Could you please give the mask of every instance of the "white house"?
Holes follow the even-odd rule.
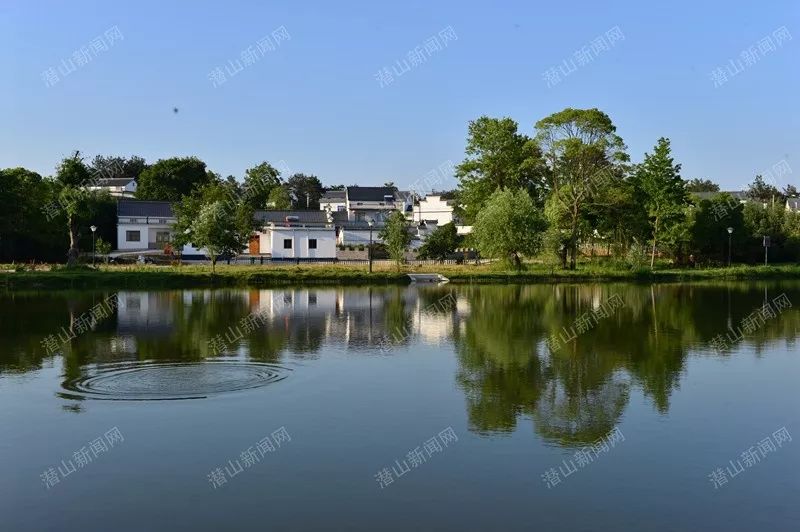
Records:
[[[172,206],[169,202],[159,201],[142,201],[130,199],[119,199],[117,205],[117,251],[130,251],[163,250],[171,243],[174,232],[173,227],[176,221]],[[184,258],[204,257],[204,250],[197,249],[190,245],[185,245],[181,251]]]
[[[135,178],[101,178],[94,181],[89,185],[85,187],[89,190],[107,190],[111,196],[116,197],[134,198],[137,187],[137,184]]]
[[[322,211],[257,211],[255,215],[258,222],[263,224],[261,231],[251,240],[249,251],[251,255],[257,254],[268,255],[273,259],[332,259],[336,257],[336,232],[332,215]]]
[[[793,197],[787,199],[785,207],[786,210],[792,212],[796,212],[800,211],[800,198]]]
[[[413,206],[411,194],[402,193],[395,187],[360,187],[353,186],[345,188],[345,202],[348,220],[352,222],[364,222],[371,220],[378,222],[382,222],[395,210],[405,213],[409,212]]]
[[[444,199],[438,194],[431,194],[419,200],[413,208],[412,220],[417,223],[433,220],[440,226],[454,221],[453,212],[454,200]]]
[[[332,212],[341,212],[347,210],[346,199],[346,190],[329,190],[324,193],[319,202],[320,204],[320,210],[329,210]]]

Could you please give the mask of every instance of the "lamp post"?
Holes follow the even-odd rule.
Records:
[[[728,263],[728,267],[732,266],[731,265],[731,252],[732,246],[731,248],[732,242],[732,238],[733,228],[731,227],[727,227],[727,231],[729,235],[729,244]]]
[[[96,255],[95,250],[95,235],[97,228],[95,225],[90,225],[90,229],[92,233],[93,253],[93,257],[92,264],[93,268],[95,265],[95,259]]]
[[[369,233],[369,244],[368,251],[369,269],[369,273],[372,273],[372,234],[374,222],[371,218],[369,221],[368,219]]]

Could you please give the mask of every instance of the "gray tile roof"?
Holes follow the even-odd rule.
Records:
[[[117,215],[121,217],[143,217],[170,218],[174,217],[171,203],[162,201],[143,201],[127,199],[120,199],[117,204]]]
[[[291,223],[308,224],[328,224],[327,219],[326,212],[322,210],[259,210],[254,213],[255,220],[265,223],[272,223],[281,224],[286,223],[286,216],[292,216],[297,217],[297,220]]]
[[[322,195],[321,200],[326,200],[330,201],[333,200],[337,200],[344,201],[346,197],[346,190],[329,190]]]
[[[126,186],[133,181],[135,181],[135,178],[101,178],[90,184],[92,186],[107,187],[122,187]]]
[[[391,196],[395,198],[397,193],[397,189],[393,187],[346,187],[347,198],[351,201],[372,201],[383,202],[385,196]]]

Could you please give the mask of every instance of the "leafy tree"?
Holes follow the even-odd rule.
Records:
[[[459,245],[460,241],[455,224],[453,223],[448,223],[436,228],[427,238],[419,250],[418,257],[422,259],[426,259],[445,260],[447,256],[452,254]]]
[[[10,261],[24,259],[45,259],[50,260],[63,257],[63,250],[66,240],[63,234],[63,213],[58,206],[55,195],[57,191],[54,182],[43,178],[38,173],[22,168],[0,169],[0,261]],[[50,204],[55,208],[53,219],[46,219],[44,212]]]
[[[138,199],[177,202],[184,196],[190,194],[194,188],[202,186],[215,180],[215,174],[207,172],[205,163],[195,157],[161,159],[141,173],[137,182],[137,191],[136,195]]]
[[[286,184],[292,203],[292,207],[296,209],[319,209],[319,200],[322,195],[324,190],[318,177],[311,175],[307,175],[300,173],[296,173],[287,180]]]
[[[56,181],[60,187],[59,202],[64,208],[66,215],[67,226],[69,238],[68,265],[73,267],[77,262],[78,258],[79,220],[80,214],[84,211],[86,191],[81,188],[89,182],[91,176],[89,169],[78,151],[71,156],[63,159],[56,170]]]
[[[689,192],[718,192],[720,189],[719,185],[707,179],[694,178],[686,182],[685,189]]]
[[[396,262],[397,270],[400,271],[400,266],[404,258],[404,253],[411,243],[411,236],[406,218],[400,211],[393,211],[387,219],[385,225],[380,231],[379,236],[383,241],[390,256]]]
[[[264,209],[270,197],[270,194],[273,190],[281,185],[281,179],[280,172],[268,162],[265,161],[245,171],[243,194],[244,201],[253,209]]]
[[[96,155],[92,161],[90,166],[90,170],[97,178],[124,178],[137,179],[147,166],[145,159],[141,157],[134,155],[128,158],[117,156],[108,156]]]
[[[728,250],[728,227],[734,229],[731,238],[734,251],[734,256],[740,254],[748,238],[743,219],[743,206],[729,194],[723,192],[713,197],[709,200],[702,200],[698,202],[694,210],[694,224],[691,230],[691,252],[696,254],[699,262],[717,259],[722,263],[726,262]]]
[[[653,268],[660,231],[668,229],[684,215],[683,209],[687,202],[687,198],[684,181],[680,177],[681,164],[675,164],[671,155],[670,140],[661,136],[656,145],[653,154],[645,154],[644,162],[638,166],[634,175],[634,183],[640,194],[651,222],[652,246],[650,267]]]
[[[782,196],[787,199],[789,198],[796,197],[800,194],[795,186],[791,184],[787,184],[784,188],[782,192]]]
[[[566,268],[567,250],[569,253],[569,269],[575,269],[582,218],[587,207],[598,202],[598,191],[620,177],[629,158],[625,152],[626,147],[616,132],[616,128],[608,116],[597,109],[576,109],[568,108],[536,122],[537,138],[544,151],[549,170],[551,194],[560,207],[563,216],[558,217],[562,223],[558,229],[563,230],[564,252],[561,265]]]
[[[108,260],[108,256],[112,250],[112,246],[110,242],[105,241],[102,237],[98,237],[96,241],[96,252],[105,258],[104,260],[107,264]]]
[[[205,249],[212,264],[212,275],[215,271],[215,265],[220,255],[239,255],[246,246],[252,234],[253,227],[252,210],[241,203],[234,208],[221,199],[202,205],[198,217],[192,222],[190,236],[192,244],[196,247]]]
[[[748,186],[747,195],[751,200],[766,204],[775,202],[777,200],[782,202],[783,198],[779,190],[775,186],[766,183],[761,175],[756,175],[754,181]]]
[[[267,208],[270,210],[287,210],[292,208],[292,200],[290,195],[285,186],[274,187],[270,193],[267,204]]]
[[[465,160],[456,167],[455,174],[459,181],[459,201],[464,205],[463,216],[468,223],[474,221],[479,211],[491,195],[497,190],[524,188],[535,198],[539,199],[546,183],[545,176],[546,170],[539,147],[533,139],[518,132],[518,124],[510,118],[491,118],[486,115],[469,123]]]
[[[522,266],[520,255],[532,256],[541,249],[542,235],[546,225],[542,216],[528,193],[523,189],[497,191],[491,195],[485,206],[478,214],[473,228],[472,237],[480,252],[485,256],[513,261],[514,266],[519,270]]]

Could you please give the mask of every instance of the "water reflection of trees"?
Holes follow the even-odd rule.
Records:
[[[244,356],[269,364],[318,357],[326,345],[372,354],[390,337],[397,357],[416,342],[453,341],[458,359],[457,382],[465,394],[471,429],[480,432],[513,431],[521,419],[528,419],[545,439],[564,445],[580,444],[598,439],[620,421],[633,390],[641,390],[658,412],[667,413],[672,392],[678,388],[688,352],[695,350],[716,356],[708,344],[728,326],[735,327],[752,311],[785,291],[791,301],[800,305],[800,283],[719,283],[680,285],[597,284],[571,285],[444,286],[417,290],[404,287],[278,288],[266,290],[214,290],[142,292],[119,292],[120,306],[114,315],[96,324],[92,331],[78,336],[62,349],[66,378],[77,378],[86,364],[135,360],[191,361],[214,357]],[[112,292],[61,292],[48,294],[10,293],[0,299],[0,371],[26,371],[39,368],[46,357],[40,340],[55,333]],[[576,317],[593,309],[613,295],[621,296],[624,306],[558,350],[549,350],[544,341],[573,324]],[[777,338],[793,344],[800,322],[800,313],[791,308],[743,339],[759,357]],[[265,317],[256,329],[240,335],[230,333],[243,319],[257,311]],[[209,343],[213,338],[231,336],[222,353],[215,355]],[[454,294],[458,304],[436,305]]]
[[[592,442],[613,428],[623,414],[633,387],[639,387],[660,413],[668,412],[670,395],[678,387],[689,350],[698,348],[707,354],[709,342],[729,324],[736,327],[746,315],[772,297],[786,291],[791,301],[800,301],[796,284],[750,285],[744,283],[696,285],[575,285],[495,286],[464,289],[460,294],[470,306],[470,314],[453,334],[460,364],[457,380],[465,392],[471,427],[478,432],[513,431],[521,417],[532,419],[537,432],[549,440],[565,445]],[[550,350],[545,343],[550,336],[573,324],[576,317],[593,308],[613,294],[620,295],[626,305],[559,349]],[[759,353],[769,342],[781,337],[792,343],[797,334],[798,312],[791,310],[770,321],[746,339]]]

